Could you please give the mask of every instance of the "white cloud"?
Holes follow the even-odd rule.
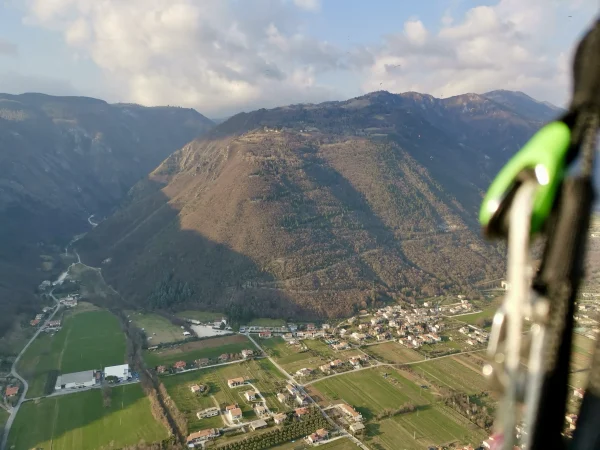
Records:
[[[411,21],[406,22],[402,33],[386,37],[385,43],[377,53],[373,64],[367,72],[363,87],[365,91],[384,89],[394,92],[412,90],[430,93],[437,96],[449,96],[469,92],[483,92],[499,88],[525,91],[535,97],[563,105],[569,94],[570,54],[566,48],[559,51],[546,43],[559,26],[564,26],[568,14],[566,6],[558,0],[501,0],[493,6],[478,6],[468,10],[462,19],[453,18],[447,13],[442,17],[439,30],[434,33],[426,31],[421,22]],[[578,8],[594,11],[593,0],[580,0]]]
[[[357,84],[365,91],[384,89],[394,92],[413,90],[444,96],[503,88],[522,90],[539,99],[562,103],[568,94],[570,52],[567,43],[557,44],[554,35],[567,29],[580,30],[595,10],[595,0],[579,0],[568,5],[563,0],[499,0],[494,6],[477,6],[460,15],[452,4],[440,20],[439,28],[428,26],[414,17],[404,23],[402,32],[384,37],[382,44],[341,49],[333,44],[306,34],[306,14],[298,14],[299,9],[318,12],[322,6],[320,0],[254,0],[250,8],[243,2],[215,0],[27,0],[29,16],[26,23],[61,32],[78,57],[90,59],[102,70],[110,90],[108,98],[149,104],[174,104],[196,108],[203,113],[220,116],[238,111],[301,102],[313,102],[344,98],[344,92],[357,90]],[[334,82],[338,77],[356,83],[353,88]],[[575,18],[565,24],[567,14]]]
[[[147,104],[175,104],[194,107],[207,114],[222,114],[250,108],[275,106],[287,101],[318,101],[335,97],[335,89],[319,85],[317,80],[320,73],[345,69],[344,52],[332,45],[302,34],[296,13],[299,7],[314,10],[319,8],[319,1],[297,1],[293,3],[276,0],[260,0],[253,3],[252,9],[236,7],[235,3],[222,0],[102,0],[34,0],[29,3],[28,23],[62,32],[66,43],[80,53],[85,52],[107,74],[115,91],[110,97]]]
[[[422,45],[427,41],[428,33],[421,21],[417,20],[415,21],[407,21],[404,25],[404,31],[407,37],[410,42],[416,45]]]

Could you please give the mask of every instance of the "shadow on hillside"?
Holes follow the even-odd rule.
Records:
[[[330,191],[340,204],[348,208],[355,216],[357,220],[373,241],[370,248],[385,248],[394,251],[405,263],[411,264],[404,255],[393,232],[380,218],[372,208],[364,195],[353,186],[351,182],[329,164],[326,160],[319,157],[315,157],[316,164],[311,164],[305,169],[308,176],[314,181],[322,186],[328,187]],[[370,265],[362,263],[362,267],[364,271],[364,278],[369,281],[376,280],[383,286],[387,286],[386,282],[380,278]],[[354,242],[346,241],[349,247],[353,246]]]
[[[309,317],[310,313],[293,303],[282,291],[257,288],[256,283],[274,281],[273,276],[264,271],[250,258],[233,250],[226,245],[208,239],[196,231],[182,228],[178,209],[161,189],[163,185],[147,180],[143,196],[131,202],[97,227],[76,245],[84,262],[101,268],[105,278],[120,294],[123,300],[145,308],[172,311],[190,309],[223,312],[233,321],[244,322],[256,317]]]

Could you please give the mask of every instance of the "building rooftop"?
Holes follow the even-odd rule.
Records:
[[[77,383],[81,383],[95,380],[94,374],[93,370],[84,371],[78,372],[59,375],[56,382],[56,387],[64,384]]]
[[[105,377],[112,376],[119,378],[128,378],[130,375],[130,371],[129,364],[123,364],[121,365],[105,367],[104,372]]]

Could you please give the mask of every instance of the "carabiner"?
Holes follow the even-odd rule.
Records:
[[[555,121],[546,125],[533,136],[518,153],[513,156],[496,177],[488,190],[481,207],[479,217],[480,222],[487,236],[506,236],[508,231],[506,220],[514,192],[523,181],[522,174],[531,173],[539,185],[535,197],[531,217],[531,222],[527,227],[533,234],[539,232],[551,212],[557,190],[564,176],[566,163],[566,157],[571,140],[571,131],[567,124],[561,121]]]

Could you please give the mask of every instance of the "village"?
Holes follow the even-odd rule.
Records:
[[[222,409],[218,406],[210,407],[197,411],[195,415],[199,419],[208,419],[213,417],[220,416],[224,426],[207,428],[191,433],[187,438],[188,447],[203,446],[206,441],[213,440],[221,436],[225,432],[233,430],[252,432],[274,426],[297,425],[308,419],[323,418],[322,413],[301,385],[290,382],[276,394],[277,401],[285,408],[283,412],[271,410],[264,396],[251,379],[247,377],[228,378],[226,384],[229,389],[238,393],[240,400],[251,406],[252,413],[255,417],[250,420],[246,418],[239,402],[226,405]],[[335,417],[338,424],[347,427],[354,434],[361,432],[364,428],[362,415],[347,403],[342,402],[328,408],[328,418]],[[331,426],[324,424],[324,428],[320,428],[302,437],[306,443],[314,445],[326,442],[332,435]],[[206,394],[210,388],[206,385],[195,383],[188,386],[191,393],[198,395]],[[339,430],[332,434],[339,435]],[[332,415],[331,410],[336,410]]]
[[[165,385],[174,405],[186,416],[189,427],[184,436],[188,447],[218,447],[226,450],[250,447],[253,442],[273,442],[279,444],[295,440],[309,446],[325,445],[341,439],[362,447],[372,439],[368,426],[386,414],[399,418],[419,411],[419,402],[426,398],[434,411],[445,409],[431,394],[441,395],[435,382],[441,374],[422,373],[421,363],[448,357],[448,361],[462,361],[465,377],[481,376],[481,368],[474,366],[475,376],[467,366],[478,361],[466,359],[469,353],[481,353],[489,339],[489,306],[484,312],[481,301],[474,304],[460,295],[444,302],[423,300],[414,304],[390,305],[373,310],[362,310],[352,317],[327,323],[299,323],[262,319],[237,327],[216,313],[198,319],[181,314],[179,322],[147,312],[126,311],[126,319],[145,334],[144,360]],[[140,379],[126,363],[58,375],[50,396],[99,388],[104,385],[134,383]],[[30,324],[51,337],[63,327],[62,320],[51,317],[55,308],[45,307]],[[368,407],[349,394],[360,385],[332,384],[330,380],[361,380],[376,391],[372,394],[366,392],[360,396]],[[462,441],[490,449],[497,437],[493,435],[481,435],[481,430]],[[70,293],[58,299],[59,306],[68,310],[82,300],[78,293]],[[6,402],[18,395],[20,387],[17,381],[5,387]],[[375,397],[389,389],[389,405],[382,410]],[[575,415],[567,414],[565,434],[571,433],[577,420]],[[417,389],[408,402],[401,402],[403,389]],[[411,367],[419,367],[420,375],[411,382]],[[584,305],[579,314],[595,313],[594,307]],[[578,400],[584,392],[578,387],[571,396]],[[430,431],[432,437],[439,431]]]
[[[249,420],[245,418],[239,403],[211,407],[196,411],[196,418],[201,419],[222,416],[223,428],[211,427],[198,430],[188,436],[188,445],[203,445],[207,441],[219,438],[225,430],[242,427],[250,432],[291,421],[302,421],[304,416],[320,408],[307,393],[306,386],[314,381],[325,378],[381,365],[362,350],[374,345],[390,342],[412,350],[427,346],[435,346],[443,341],[442,333],[448,325],[446,319],[450,316],[473,312],[473,307],[465,298],[456,303],[442,307],[430,306],[427,302],[415,307],[391,305],[372,312],[364,311],[335,325],[307,323],[301,324],[290,323],[280,326],[247,325],[239,327],[239,333],[248,336],[254,335],[261,343],[263,351],[244,349],[235,354],[227,353],[211,358],[204,358],[191,361],[178,360],[170,366],[160,365],[155,368],[159,374],[175,374],[235,361],[246,361],[252,359],[270,358],[269,341],[276,338],[283,341],[289,352],[310,352],[317,341],[329,348],[334,356],[316,366],[303,366],[292,372],[286,373],[290,381],[276,392],[277,402],[288,408],[287,412],[273,411],[269,408],[262,393],[248,377],[227,378],[227,387],[232,390],[241,389],[242,400],[251,403],[254,418]],[[354,436],[364,433],[363,415],[350,404],[340,400],[319,411],[328,419],[328,426],[305,436],[305,442],[314,445],[325,442],[333,436],[347,435]],[[464,338],[464,345],[483,348],[489,337],[489,333],[475,326],[466,324],[455,331]],[[208,388],[204,384],[194,383],[188,386],[191,392],[202,395]]]

